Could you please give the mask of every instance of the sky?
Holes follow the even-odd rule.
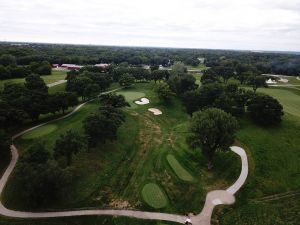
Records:
[[[256,50],[289,51],[300,51],[300,0],[10,0],[0,0],[0,41],[36,42],[53,43],[85,44],[104,45],[194,48]]]

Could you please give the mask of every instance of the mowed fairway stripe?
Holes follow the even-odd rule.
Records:
[[[284,109],[284,111],[292,115],[300,117],[300,96],[293,92],[289,90],[278,89],[272,88],[267,88],[269,89],[263,88],[265,89],[258,89],[259,92],[264,93],[270,95],[275,98],[283,105]]]
[[[142,196],[145,202],[152,207],[157,209],[162,208],[166,206],[168,202],[166,195],[164,193],[158,185],[154,183],[149,183],[145,185],[142,190]]]
[[[183,167],[177,160],[174,155],[169,154],[168,156],[167,154],[167,160],[169,164],[173,170],[174,172],[181,180],[190,182],[194,180],[193,176],[184,168]]]

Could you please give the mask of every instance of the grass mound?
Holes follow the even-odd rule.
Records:
[[[169,154],[168,156],[167,154],[167,160],[169,164],[174,172],[181,180],[190,182],[194,180],[193,176],[183,167],[182,166],[177,160],[174,155]]]
[[[145,185],[142,190],[142,196],[145,202],[152,207],[157,209],[165,207],[167,205],[168,201],[165,194],[164,193],[158,185],[154,183],[149,183]]]
[[[57,125],[53,124],[51,124],[49,125],[43,126],[32,131],[27,133],[22,136],[22,139],[32,139],[36,138],[41,137],[50,133],[57,129]]]

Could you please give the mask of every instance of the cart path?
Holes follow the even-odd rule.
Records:
[[[102,210],[98,209],[86,210],[62,211],[54,212],[24,212],[7,209],[0,201],[0,215],[16,218],[46,218],[65,217],[82,216],[99,215],[122,216],[143,219],[169,221],[180,223],[184,223],[186,216],[173,214],[127,210]],[[236,182],[226,190],[217,190],[209,192],[206,197],[206,201],[203,210],[197,215],[190,215],[193,225],[210,225],[211,218],[214,207],[221,204],[226,205],[233,204],[235,200],[234,194],[240,189],[246,180],[248,173],[248,163],[247,156],[244,150],[240,147],[232,146],[230,150],[240,156],[242,164],[241,174]],[[18,160],[18,149],[13,145],[11,145],[11,153],[12,155],[10,163],[5,172],[0,180],[0,197],[9,178],[15,167]],[[44,123],[21,132],[12,137],[12,140],[30,131],[49,123],[64,119],[72,115],[87,103],[86,102],[79,105],[70,113],[60,118]],[[110,91],[110,92],[118,90],[118,89]],[[199,208],[201,207],[199,202]]]
[[[66,83],[68,81],[66,80],[61,80],[57,81],[53,83],[47,84],[47,87],[50,87],[48,88],[52,87],[62,84]]]

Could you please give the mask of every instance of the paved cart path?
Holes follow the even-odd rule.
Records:
[[[123,216],[141,219],[157,220],[170,221],[180,223],[184,223],[186,216],[173,214],[127,210],[86,210],[63,211],[53,212],[28,212],[18,211],[7,209],[0,201],[0,215],[17,218],[45,218],[66,217],[79,216],[100,215]],[[193,225],[210,225],[211,217],[215,206],[223,204],[226,205],[233,204],[235,200],[234,194],[239,190],[246,180],[248,173],[248,165],[247,156],[244,150],[239,147],[234,146],[230,149],[241,157],[242,165],[241,173],[237,181],[230,187],[226,190],[217,190],[209,192],[206,197],[206,201],[203,210],[197,215],[190,215]],[[11,155],[12,155],[10,163],[5,172],[0,180],[0,197],[9,178],[15,167],[18,160],[18,149],[13,145],[11,145]],[[72,112],[60,118],[44,123],[21,132],[12,137],[12,140],[26,133],[44,125],[67,118],[75,113],[88,102],[86,102],[77,106]],[[199,202],[199,209],[201,206]],[[115,91],[120,89],[116,89]]]

